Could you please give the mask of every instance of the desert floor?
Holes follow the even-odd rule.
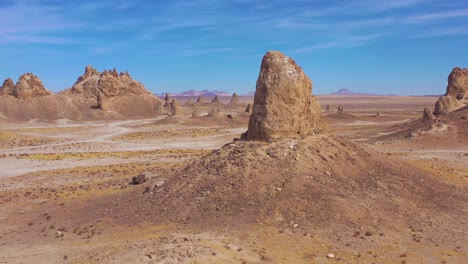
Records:
[[[81,208],[104,197],[128,192],[141,186],[132,184],[132,177],[142,173],[164,184],[174,170],[193,159],[198,159],[230,142],[247,129],[248,116],[244,111],[253,98],[241,98],[241,105],[228,105],[229,98],[222,98],[222,105],[184,106],[186,114],[179,117],[161,117],[143,120],[102,121],[77,123],[70,120],[45,121],[33,120],[27,123],[3,123],[0,128],[0,263],[265,263],[465,263],[468,259],[466,221],[446,232],[454,237],[445,239],[443,244],[435,243],[437,234],[416,227],[392,236],[362,227],[347,237],[335,237],[318,229],[305,230],[293,223],[283,228],[261,224],[243,231],[219,230],[207,231],[181,227],[179,223],[161,225],[149,222],[127,223],[123,220],[90,215],[82,216]],[[323,108],[330,103],[332,110],[323,114],[331,132],[381,153],[400,159],[429,173],[452,185],[467,191],[468,169],[468,139],[450,140],[449,128],[443,127],[427,136],[405,136],[403,125],[421,118],[423,107],[432,107],[437,98],[433,97],[328,96],[317,96]],[[216,118],[209,118],[201,116],[218,106],[223,116]],[[341,116],[335,113],[338,105],[343,105],[345,113]],[[191,118],[194,108],[201,117]],[[115,208],[101,208],[102,212],[111,212]],[[182,107],[187,99],[177,98]],[[401,137],[393,136],[395,132],[401,132]],[[231,114],[233,118],[226,118],[225,114]]]

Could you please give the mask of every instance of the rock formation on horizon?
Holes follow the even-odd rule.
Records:
[[[189,98],[189,100],[188,98],[184,105],[187,106],[193,106],[194,104],[192,100],[192,99]]]
[[[182,108],[175,99],[171,99],[170,106],[170,115],[173,116],[178,116],[183,114],[183,112]]]
[[[231,100],[229,104],[232,105],[238,105],[239,103],[239,97],[237,93],[233,93]]]
[[[268,141],[287,138],[303,138],[314,133],[319,131],[323,128],[322,123],[321,108],[315,97],[311,95],[312,89],[312,82],[294,60],[276,51],[269,51],[263,58],[259,75],[257,82],[252,113],[249,120],[248,131],[243,134],[243,139],[252,140]]]
[[[45,88],[41,81],[39,77],[31,73],[25,73],[19,77],[18,82],[14,86],[13,80],[9,78],[5,80],[0,88],[0,95],[7,95],[12,96],[18,99],[28,99],[45,96],[53,94]]]
[[[468,68],[462,69],[458,67],[453,69],[448,78],[448,83],[445,95],[439,98],[435,105],[434,113],[437,115],[442,115],[447,114],[453,111],[468,105]]]
[[[339,105],[337,109],[337,114],[343,114],[344,113],[344,109],[342,105]]]
[[[212,99],[211,103],[213,104],[217,104],[220,103],[218,96],[217,95]]]
[[[83,93],[90,96],[96,96],[99,91],[104,99],[129,94],[151,94],[141,83],[134,80],[132,78],[128,72],[122,72],[119,74],[115,68],[109,71],[105,70],[101,73],[99,72],[90,65],[85,68],[85,71],[83,75],[79,77],[71,89],[71,93]]]
[[[200,95],[199,95],[196,102],[198,103],[196,104],[203,104],[204,102],[204,100],[202,96]]]
[[[164,113],[169,114],[167,115],[172,115],[172,105],[171,107],[172,99],[171,100],[170,95],[167,93],[166,93],[164,101],[164,105],[163,107]]]
[[[163,113],[163,105],[160,99],[147,90],[141,83],[133,79],[127,71],[119,74],[115,68],[112,70],[105,70],[101,73],[95,69],[89,64],[85,69],[84,74],[78,78],[72,88],[65,90],[62,94],[71,98],[76,104],[106,111],[113,115],[132,116],[150,116]],[[167,113],[170,114],[170,107],[168,103]]]

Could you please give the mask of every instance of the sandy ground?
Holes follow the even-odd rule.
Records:
[[[190,113],[194,108],[186,107],[187,115],[179,119],[184,122],[169,122],[163,117],[155,119],[76,123],[68,120],[46,123],[29,122],[3,124],[0,129],[0,136],[4,143],[0,147],[0,263],[464,263],[468,257],[466,240],[447,241],[446,245],[433,244],[427,232],[409,229],[406,236],[358,235],[366,233],[365,226],[345,238],[331,235],[319,229],[302,229],[291,223],[280,230],[267,225],[246,226],[246,231],[209,232],[183,229],[177,224],[141,223],[134,226],[122,220],[88,217],[86,222],[76,222],[74,215],[80,208],[101,198],[126,192],[132,188],[131,177],[143,173],[164,183],[167,173],[185,162],[199,158],[230,142],[247,128],[246,118],[235,123],[223,120],[209,120],[191,124]],[[323,108],[328,104],[334,109],[343,104],[346,115],[341,117],[332,111],[323,113],[328,126],[335,133],[386,155],[396,157],[466,191],[468,175],[468,138],[456,144],[434,144],[409,138],[378,140],[382,136],[392,134],[391,127],[421,118],[423,107],[433,105],[437,97],[403,97],[317,96]],[[221,107],[222,113],[235,113],[240,116],[252,98],[241,98],[242,104],[236,107]],[[453,230],[447,230],[447,234],[455,233],[454,238],[466,237],[466,223]],[[206,113],[215,106],[198,106],[197,110]],[[182,105],[187,99],[177,98]],[[227,102],[229,98],[221,98],[221,102]]]

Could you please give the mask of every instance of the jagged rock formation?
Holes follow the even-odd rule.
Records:
[[[204,100],[202,96],[200,94],[197,99],[197,104],[203,104],[204,102]]]
[[[245,112],[250,114],[251,112],[251,104],[248,104],[245,110]]]
[[[71,93],[83,93],[92,96],[97,96],[97,92],[102,93],[102,97],[108,98],[131,94],[150,94],[150,92],[146,90],[142,84],[132,79],[132,78],[128,72],[122,72],[119,74],[115,68],[109,71],[105,70],[101,73],[99,72],[90,65],[85,68],[85,73],[79,77],[71,89]]]
[[[270,51],[263,58],[260,73],[257,81],[253,107],[253,111],[250,117],[248,130],[243,136],[244,139],[267,141],[285,138],[303,138],[320,130],[322,126],[321,108],[315,97],[311,95],[312,87],[312,83],[295,61],[279,52],[274,51]]]
[[[237,93],[233,93],[231,100],[229,104],[232,105],[238,105],[239,103],[239,97]]]
[[[11,78],[7,78],[3,83],[1,87],[0,88],[0,96],[4,95],[8,95],[13,96],[13,91],[15,88],[15,86],[13,80]]]
[[[463,107],[468,104],[468,68],[461,69],[457,67],[453,69],[448,78],[448,83],[445,95],[436,102],[435,107],[434,113],[437,115],[442,115],[447,114],[453,111]]]
[[[184,105],[187,106],[193,106],[194,104],[194,102],[190,99],[188,99]]]
[[[344,113],[344,109],[342,105],[339,105],[337,110],[337,114],[343,114]]]
[[[183,115],[183,111],[181,107],[179,105],[175,99],[172,99],[170,103],[170,115],[172,116],[176,116]]]
[[[428,122],[433,120],[434,118],[432,111],[428,108],[426,108],[428,107],[424,108],[423,115],[423,122]]]
[[[163,110],[165,114],[171,115],[172,111],[170,110],[172,110],[171,105],[172,100],[169,95],[167,92],[165,96]]]
[[[20,76],[18,82],[13,86],[13,81],[9,78],[5,80],[3,84],[0,88],[0,95],[7,95],[15,97],[18,99],[25,99],[23,100],[50,95],[53,94],[46,89],[39,78],[31,73],[27,73]]]
[[[133,79],[128,72],[122,72],[119,74],[115,68],[109,71],[105,70],[101,73],[88,64],[83,75],[79,77],[71,89],[64,91],[62,94],[68,97],[77,105],[94,109],[98,109],[106,111],[115,118],[132,117],[149,117],[163,113],[163,105],[160,99],[155,96],[145,88],[143,84]],[[170,103],[166,101],[165,108],[166,114],[170,114]],[[78,119],[73,117],[71,119]],[[95,115],[94,113],[89,115]]]
[[[220,102],[218,96],[217,95],[212,99],[211,103],[214,104],[219,104]]]
[[[331,108],[330,104],[327,104],[325,112],[326,111],[328,112],[331,111]]]

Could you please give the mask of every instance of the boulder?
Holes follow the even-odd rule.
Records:
[[[149,177],[147,175],[143,174],[139,174],[139,175],[133,177],[132,179],[132,183],[136,185],[139,184],[141,184],[149,180]]]
[[[331,107],[330,104],[327,104],[325,112],[326,111],[328,111],[326,112],[331,111]]]
[[[243,136],[244,139],[253,140],[268,141],[287,138],[303,138],[322,130],[322,123],[321,108],[315,97],[311,95],[312,87],[312,82],[294,60],[276,51],[269,51],[263,58],[259,75],[257,81],[252,114],[250,115],[248,130]]]

